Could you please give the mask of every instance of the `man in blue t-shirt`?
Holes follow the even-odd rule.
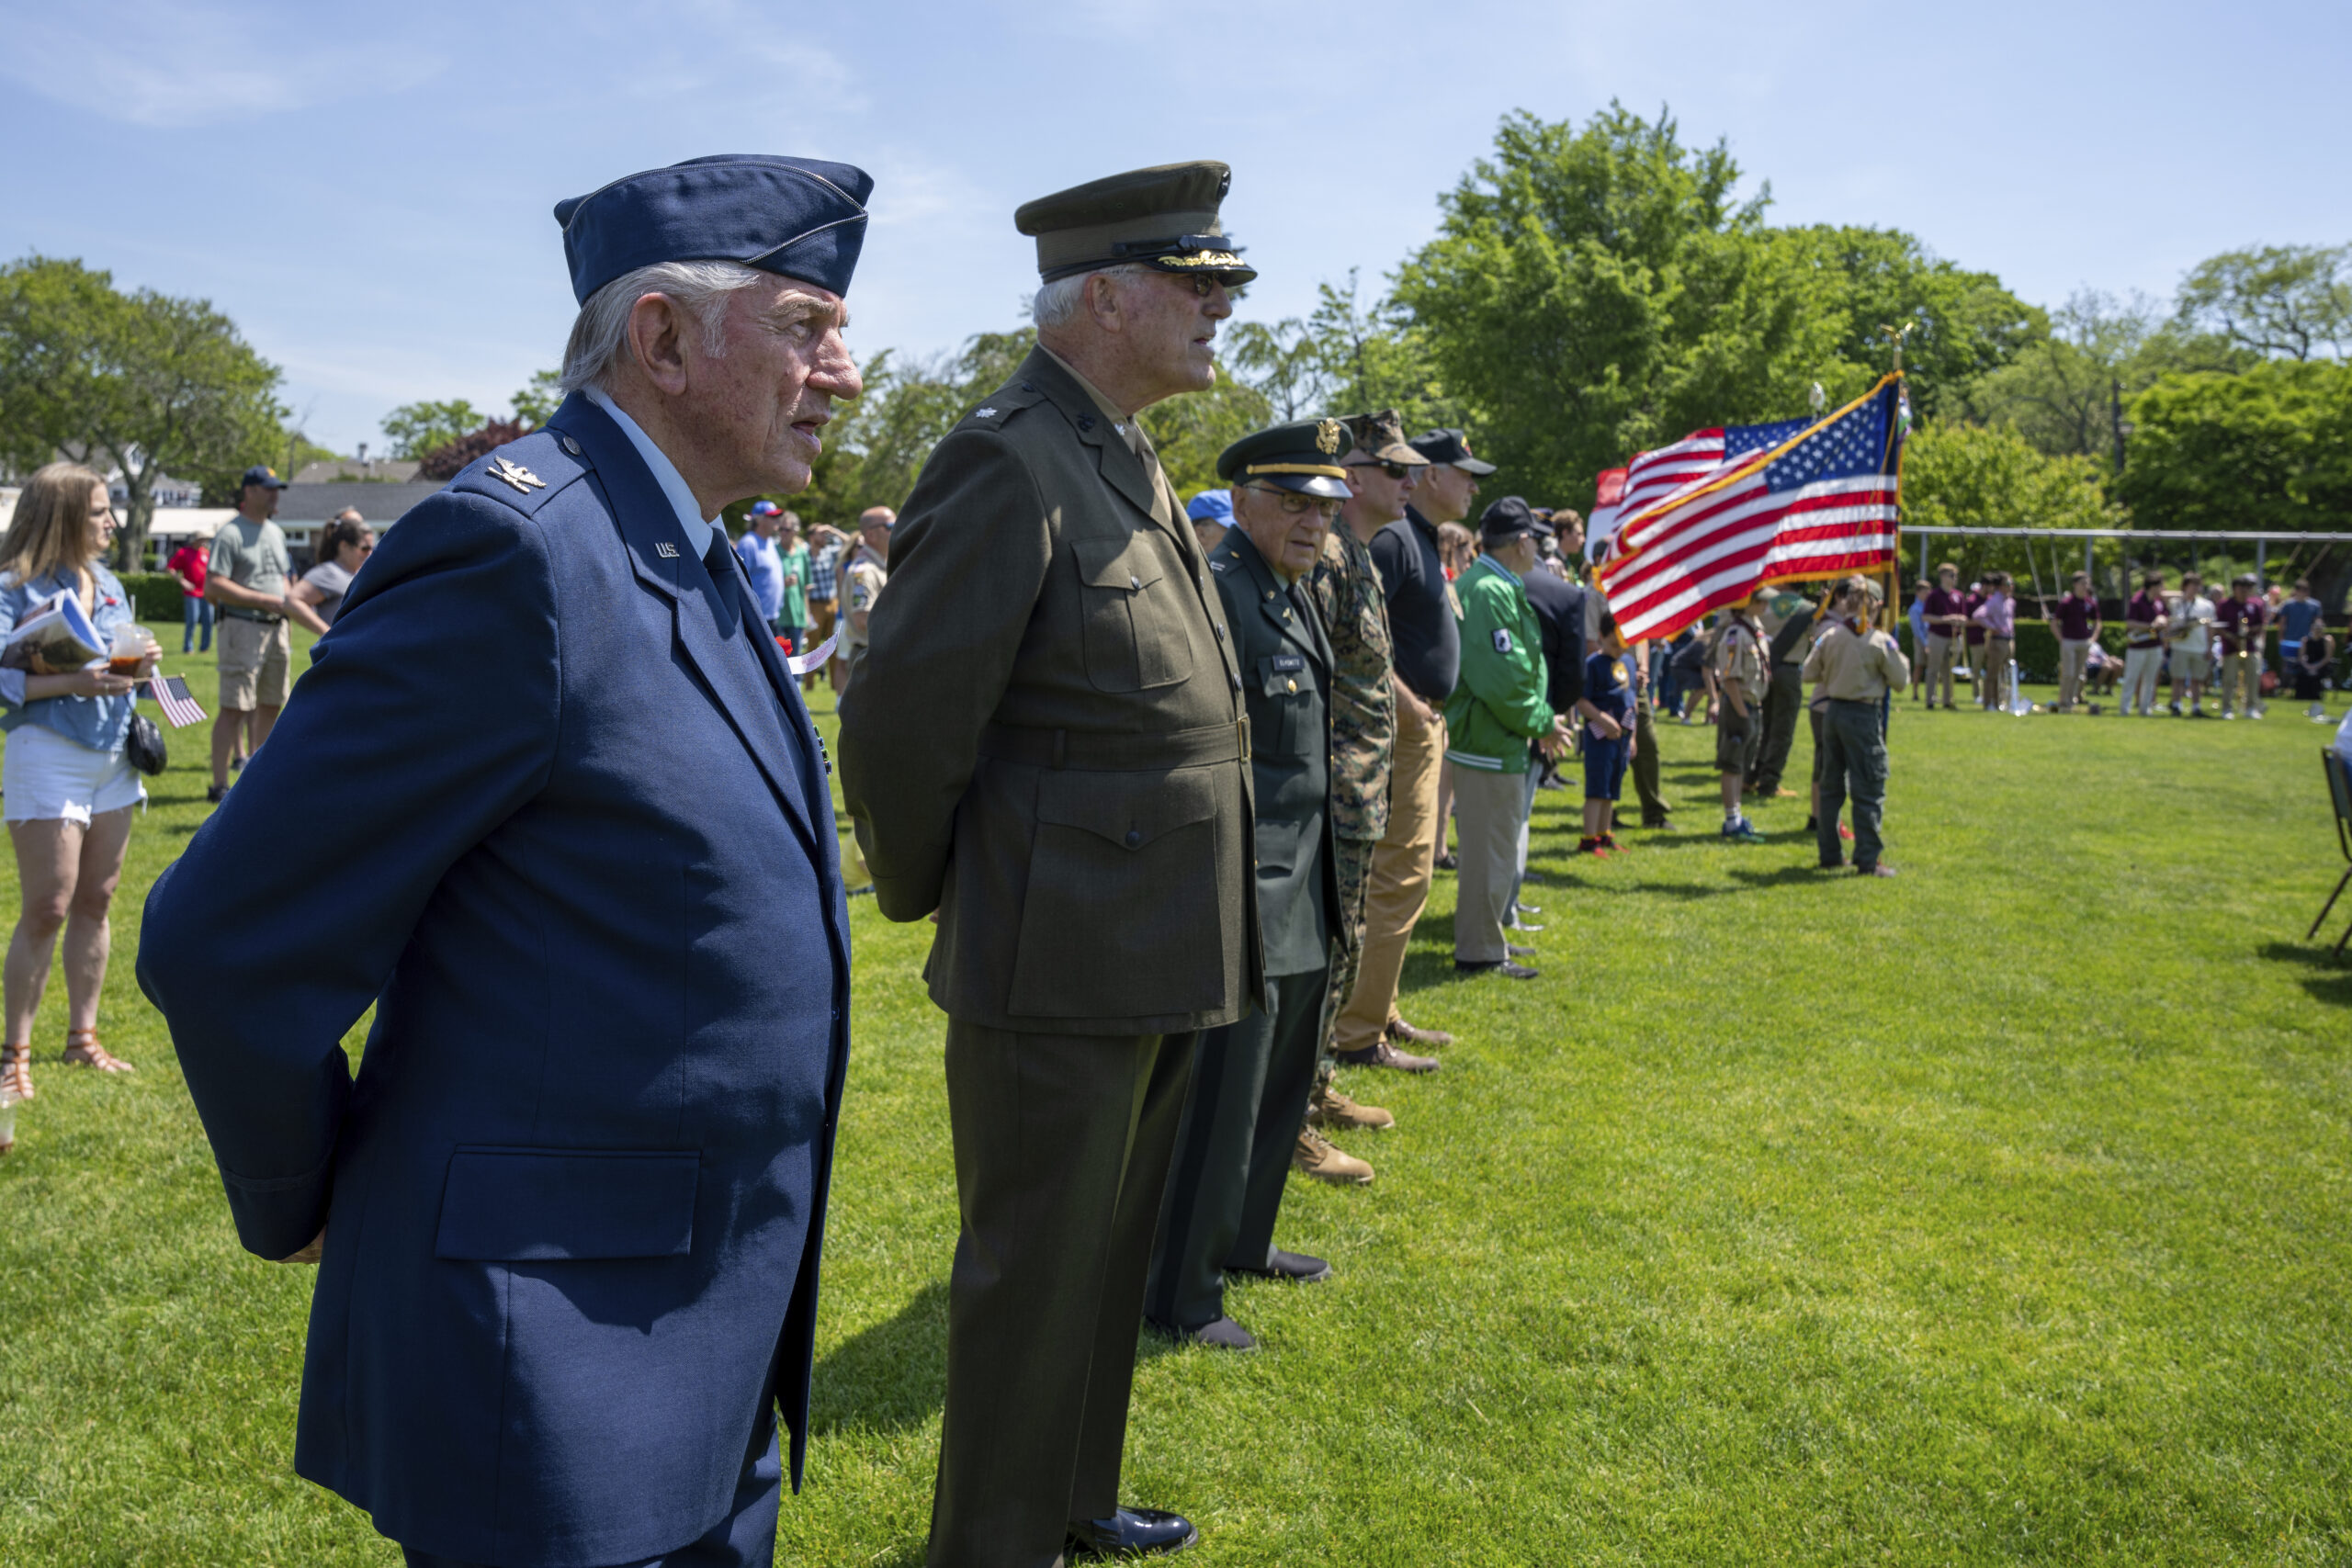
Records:
[[[776,542],[781,508],[776,502],[764,499],[753,502],[748,511],[748,528],[733,547],[748,578],[752,598],[763,619],[773,632],[782,608],[783,570]]]
[[[1582,833],[1577,852],[1605,857],[1624,848],[1612,832],[1614,805],[1620,797],[1626,768],[1637,746],[1634,690],[1624,667],[1626,646],[1612,615],[1603,611],[1600,622],[1600,648],[1584,660],[1582,693],[1575,707],[1586,721],[1583,747],[1585,794]]]

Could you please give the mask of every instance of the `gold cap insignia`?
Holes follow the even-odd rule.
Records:
[[[1338,420],[1326,418],[1318,423],[1316,444],[1318,450],[1327,455],[1336,452],[1340,440],[1341,427]]]
[[[491,477],[503,480],[521,493],[527,494],[534,489],[547,488],[546,483],[526,468],[516,464],[510,458],[501,456],[489,470]]]

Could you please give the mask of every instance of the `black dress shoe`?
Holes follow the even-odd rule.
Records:
[[[1180,1515],[1161,1510],[1121,1507],[1111,1518],[1069,1522],[1068,1546],[1072,1556],[1087,1558],[1131,1557],[1180,1551],[1198,1543],[1198,1530]]]
[[[1229,1317],[1221,1316],[1197,1327],[1187,1328],[1173,1324],[1147,1319],[1147,1324],[1157,1331],[1181,1342],[1197,1343],[1210,1348],[1236,1351],[1253,1351],[1259,1347],[1253,1336]]]
[[[1455,960],[1456,974],[1466,976],[1496,972],[1515,980],[1531,980],[1538,977],[1540,971],[1509,961],[1473,962]]]
[[[1506,942],[1507,952],[1511,957],[1521,957],[1532,955],[1538,951],[1531,946],[1525,946]]]
[[[1303,1283],[1322,1281],[1333,1273],[1332,1266],[1326,1260],[1309,1256],[1292,1253],[1276,1248],[1271,1249],[1268,1263],[1261,1269],[1228,1265],[1228,1272],[1261,1278],[1283,1279]]]

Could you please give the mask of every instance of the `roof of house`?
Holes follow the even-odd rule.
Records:
[[[390,525],[413,507],[445,488],[443,481],[426,480],[403,483],[360,482],[289,484],[282,493],[276,519],[283,528],[311,527],[330,520],[345,508],[356,508],[368,524],[379,529]]]
[[[305,464],[293,476],[289,483],[300,485],[332,483],[339,480],[408,483],[416,479],[421,463],[414,460],[373,458],[364,464],[355,459],[339,457]]]

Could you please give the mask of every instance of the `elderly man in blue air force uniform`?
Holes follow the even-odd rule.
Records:
[[[1233,525],[1209,557],[1240,669],[1250,727],[1256,839],[1256,886],[1266,1002],[1239,1021],[1204,1032],[1167,1187],[1146,1297],[1146,1319],[1164,1333],[1224,1349],[1253,1350],[1255,1339],[1225,1312],[1224,1273],[1314,1282],[1332,1272],[1327,1261],[1278,1249],[1272,1240],[1296,1138],[1315,1080],[1320,1024],[1340,918],[1336,855],[1331,840],[1329,693],[1334,658],[1312,593],[1303,586],[1350,491],[1340,462],[1352,439],[1337,419],[1288,423],[1241,439],[1221,454],[1216,471],[1232,485]]]
[[[891,540],[890,585],[873,614],[869,655],[842,709],[842,789],[886,919],[939,920],[927,971],[932,998],[946,1011],[945,1075],[962,1224],[950,1283],[946,1391],[929,1560],[933,1568],[1046,1568],[1066,1555],[1181,1550],[1197,1533],[1180,1515],[1121,1506],[1117,1493],[1147,1267],[1199,1032],[1237,1021],[1261,987],[1243,682],[1214,577],[1136,412],[1152,402],[1214,384],[1212,342],[1234,286],[1253,277],[1218,228],[1227,168],[1208,161],[1116,175],[1024,204],[1014,223],[1038,243],[1037,349],[945,435],[928,459]]]
[[[716,518],[728,502],[806,487],[831,403],[862,389],[841,333],[871,181],[842,164],[753,156],[703,159],[629,176],[557,207],[580,310],[562,368],[569,397],[544,427],[474,463],[390,531],[356,581],[275,738],[148,898],[138,976],[168,1021],[246,1249],[270,1259],[318,1261],[295,1468],[356,1504],[417,1563],[548,1568],[769,1563],[777,1523],[780,1404],[796,1487],[802,1469],[821,1228],[848,1044],[849,953],[824,753]],[[338,1043],[371,1003],[377,1010],[356,1083]]]

